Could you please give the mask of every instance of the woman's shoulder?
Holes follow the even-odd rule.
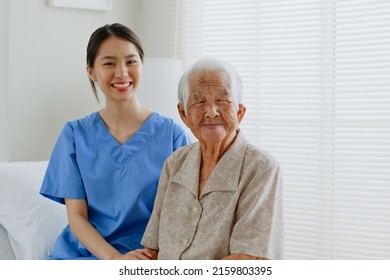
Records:
[[[152,113],[152,117],[153,117],[160,120],[161,121],[165,124],[171,127],[177,127],[182,128],[182,127],[177,120],[176,120],[172,117],[166,115],[157,111],[155,111]]]
[[[271,153],[264,149],[251,143],[245,136],[243,132],[240,130],[238,135],[235,140],[232,146],[236,151],[235,155],[240,154],[242,155],[244,165],[247,169],[248,166],[274,166],[279,164],[276,159]]]
[[[271,167],[275,167],[279,166],[279,164],[276,158],[268,151],[252,144],[248,144],[247,147],[245,155],[245,161],[250,164],[250,163],[255,165],[258,166],[267,167],[265,166]]]
[[[89,123],[97,122],[99,117],[99,113],[96,111],[84,116],[67,120],[64,125],[64,129],[69,128],[67,129],[71,128],[74,129]]]
[[[64,124],[61,131],[60,136],[60,137],[71,138],[73,139],[77,135],[82,135],[86,134],[86,132],[92,130],[94,125],[97,126],[98,118],[99,117],[98,112],[94,112],[90,114],[82,117],[67,120]]]
[[[153,112],[152,116],[153,118],[158,120],[161,124],[161,128],[163,128],[164,132],[171,132],[174,136],[174,138],[181,137],[185,135],[186,135],[188,141],[186,142],[191,143],[190,138],[183,124],[171,117],[163,114],[159,112]]]
[[[99,117],[99,112],[96,111],[89,114],[85,115],[81,117],[77,117],[72,119],[69,119],[66,123],[66,124],[75,125],[85,122],[96,121],[100,116]]]

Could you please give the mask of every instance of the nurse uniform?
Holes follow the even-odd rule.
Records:
[[[131,138],[125,144],[120,144],[109,131],[97,111],[83,118],[67,122],[62,131],[54,147],[42,185],[40,192],[43,196],[63,204],[65,198],[86,199],[88,206],[88,214],[90,222],[109,243],[120,252],[123,253],[143,247],[140,242],[151,214],[156,193],[160,173],[165,160],[173,151],[191,142],[189,137],[183,128],[173,120],[158,113],[154,112]],[[97,259],[77,239],[70,230],[69,224],[59,236],[48,259]]]

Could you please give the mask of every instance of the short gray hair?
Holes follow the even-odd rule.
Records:
[[[230,92],[236,105],[242,104],[242,88],[243,88],[241,79],[237,71],[234,66],[226,61],[214,58],[202,58],[195,63],[192,67],[183,74],[179,82],[178,91],[178,97],[179,103],[183,104],[185,111],[188,101],[190,92],[189,91],[189,81],[192,76],[198,73],[207,72],[221,72],[226,74],[229,80],[230,86]]]

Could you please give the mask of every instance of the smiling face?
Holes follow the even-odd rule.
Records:
[[[88,74],[91,80],[97,82],[100,88],[105,95],[107,101],[120,102],[130,100],[134,98],[136,92],[140,86],[142,73],[142,62],[136,47],[130,42],[124,39],[113,36],[109,36],[100,46],[95,59],[93,68],[88,66],[87,69]]]
[[[206,144],[225,143],[228,145],[234,140],[239,123],[243,120],[246,108],[241,104],[237,106],[230,92],[230,85],[228,76],[221,72],[203,72],[192,75],[189,79],[189,97],[186,110],[179,104],[179,112],[183,120],[198,140]]]

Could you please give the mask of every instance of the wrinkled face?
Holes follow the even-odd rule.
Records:
[[[230,92],[230,87],[229,80],[225,74],[220,72],[209,72],[207,73],[198,73],[191,77],[189,81],[189,97],[186,110],[179,107],[179,111],[183,120],[198,140],[205,143],[228,142],[232,141],[235,137],[237,128],[245,113],[245,106],[235,104],[233,97]]]
[[[107,101],[125,101],[130,99],[134,96],[140,85],[142,72],[142,63],[137,48],[130,42],[124,39],[112,36],[111,36],[101,44],[101,45],[95,59],[93,68],[87,67],[87,71],[89,76],[93,81],[97,82],[100,88],[105,95]]]

